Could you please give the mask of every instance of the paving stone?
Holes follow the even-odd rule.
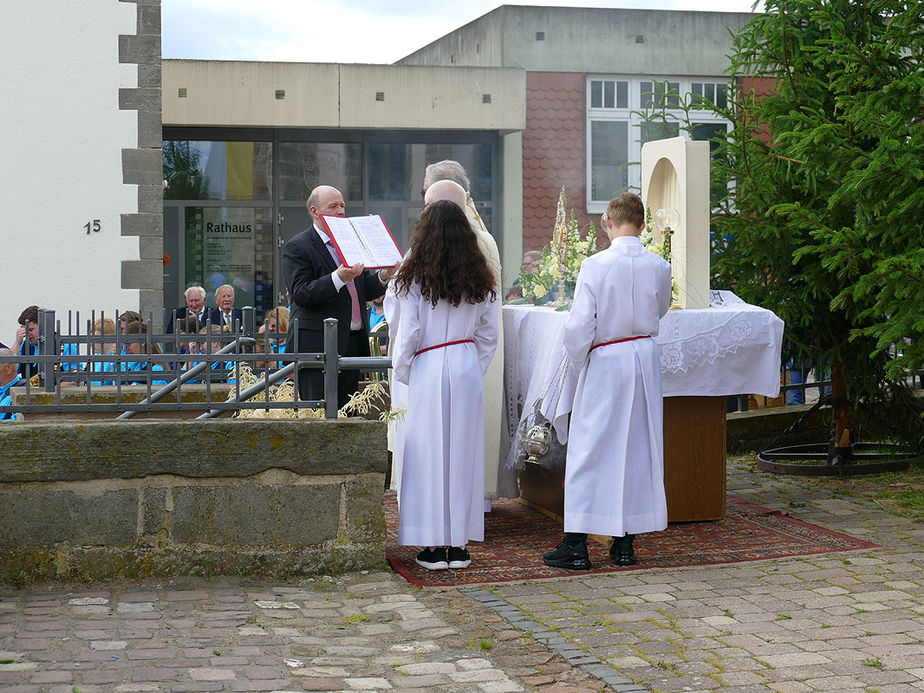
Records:
[[[385,678],[347,678],[345,682],[349,688],[356,690],[387,690],[393,687]]]
[[[0,662],[0,690],[34,693],[117,692],[364,690],[580,691],[708,690],[798,693],[867,687],[884,693],[924,689],[920,655],[924,640],[924,607],[920,574],[924,529],[874,507],[821,494],[813,487],[756,472],[731,460],[728,487],[746,499],[846,533],[883,543],[882,549],[693,568],[621,571],[608,574],[460,589],[417,590],[387,571],[268,585],[249,580],[216,579],[105,585],[102,589],[48,586],[16,590],[0,587]],[[472,650],[472,643],[490,635],[491,650]],[[862,663],[875,656],[883,662],[882,670]],[[45,684],[32,681],[39,674],[53,679]]]

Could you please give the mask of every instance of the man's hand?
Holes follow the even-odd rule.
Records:
[[[385,269],[380,270],[380,278],[382,282],[386,282],[390,281],[397,272],[401,266],[401,262],[399,260],[392,268]]]
[[[364,263],[357,263],[351,267],[341,266],[336,271],[340,279],[345,283],[349,282],[359,276],[364,270]]]
[[[14,352],[18,352],[21,346],[25,339],[26,335],[26,330],[25,325],[20,325],[17,329],[13,349]]]

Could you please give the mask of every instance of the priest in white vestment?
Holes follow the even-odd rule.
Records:
[[[633,534],[665,529],[668,521],[663,476],[663,412],[659,348],[652,337],[658,334],[660,318],[669,310],[671,299],[670,264],[644,248],[639,239],[645,217],[644,204],[635,193],[624,193],[609,203],[606,228],[612,246],[583,261],[576,286],[574,302],[564,328],[564,346],[579,374],[571,414],[565,472],[564,507],[565,539],[556,550],[543,555],[546,564],[573,569],[590,569],[586,543],[587,533],[614,536],[610,554],[617,565],[634,565]]]
[[[448,201],[436,201],[425,209],[402,267],[387,291],[385,302],[386,315],[400,315],[398,328],[391,341],[394,378],[408,387],[402,470],[400,475],[398,544],[426,547],[417,555],[417,563],[431,570],[467,567],[472,560],[465,547],[468,542],[484,540],[484,396],[482,379],[495,352],[500,329],[492,274],[460,206]]]

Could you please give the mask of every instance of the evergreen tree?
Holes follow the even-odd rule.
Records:
[[[835,410],[835,448],[844,456],[851,439],[857,440],[857,423],[848,420],[848,405],[893,426],[898,436],[915,441],[921,434],[921,420],[914,411],[906,381],[924,365],[924,105],[924,3],[889,0],[767,0],[766,13],[757,16],[735,36],[730,68],[737,86],[748,76],[774,79],[766,96],[744,88],[735,90],[727,117],[735,124],[715,165],[731,184],[712,221],[714,237],[721,239],[713,265],[720,285],[730,286],[744,299],[772,310],[785,320],[789,355],[830,369]]]

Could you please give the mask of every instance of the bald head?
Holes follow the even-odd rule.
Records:
[[[7,363],[0,363],[0,387],[4,386],[16,378],[17,372],[17,364],[13,362],[9,362]],[[11,349],[3,347],[5,348],[0,348],[0,355],[7,357],[13,357],[14,355]]]
[[[320,216],[323,215],[345,217],[345,205],[341,192],[332,186],[322,185],[313,189],[307,200],[306,205],[311,216],[314,221],[320,222]]]
[[[424,201],[427,205],[440,200],[444,200],[452,202],[464,210],[467,204],[467,198],[465,189],[456,182],[449,180],[442,180],[433,183],[428,187],[425,194]]]

